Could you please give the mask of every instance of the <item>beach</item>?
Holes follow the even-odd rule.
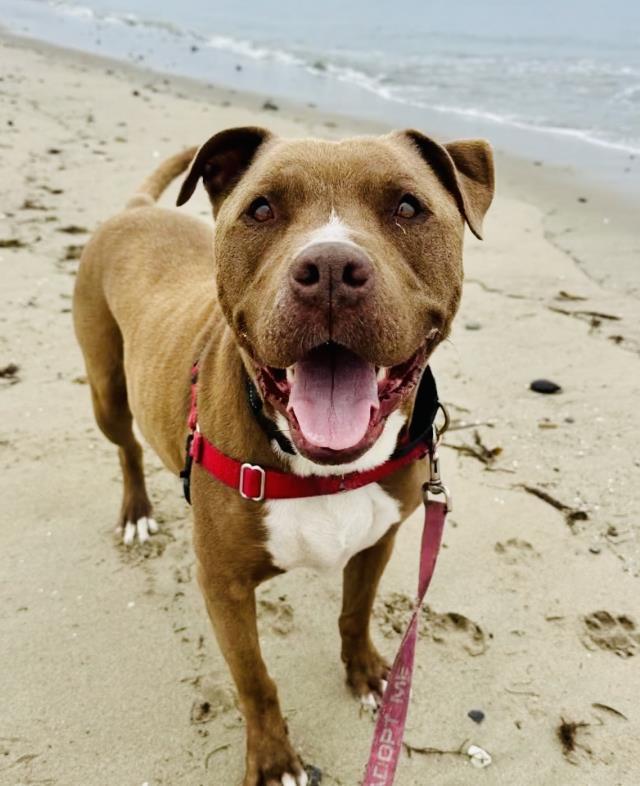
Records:
[[[465,292],[452,337],[438,349],[431,365],[454,422],[442,448],[443,474],[455,500],[420,629],[415,682],[397,785],[631,786],[640,780],[640,539],[639,362],[637,204],[626,194],[594,186],[576,170],[501,154],[497,158],[497,196],[486,220],[484,242],[467,237]],[[163,158],[229,126],[263,125],[282,135],[336,137],[384,130],[381,123],[331,114],[303,105],[209,84],[4,34],[0,36],[1,213],[0,450],[3,501],[0,552],[0,784],[232,786],[243,778],[244,730],[232,682],[216,645],[195,579],[189,510],[178,483],[147,448],[145,459],[149,486],[161,532],[145,547],[126,549],[113,534],[122,489],[116,453],[95,426],[81,356],[73,335],[70,306],[78,255],[94,228],[123,207],[138,185]],[[337,627],[342,577],[295,570],[264,585],[257,596],[263,655],[277,684],[293,742],[307,763],[321,770],[324,785],[354,786],[361,778],[374,724],[345,687]],[[421,519],[419,510],[402,528],[376,604],[372,635],[384,654],[393,658],[415,588]],[[489,752],[493,763],[477,771],[463,752],[472,743]],[[529,383],[544,377],[563,388],[553,396],[535,393]],[[203,189],[185,210],[211,221]],[[177,183],[161,202],[175,202]],[[484,715],[479,723],[468,716],[475,709]]]

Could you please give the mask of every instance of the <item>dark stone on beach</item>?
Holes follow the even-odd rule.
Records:
[[[243,66],[239,64],[236,64],[235,69],[237,71],[241,71],[243,70]]]
[[[267,99],[264,103],[262,107],[263,110],[276,111],[280,110],[279,109],[279,108],[274,102],[269,99]]]
[[[133,96],[138,97],[140,96],[140,92],[137,90],[133,90],[132,93]]]
[[[580,203],[584,203],[583,204],[588,202],[588,200],[586,197],[580,196],[577,201]]]
[[[467,714],[470,719],[479,725],[484,720],[485,716],[484,712],[480,710],[470,710]]]
[[[62,152],[60,149],[56,148],[49,148],[48,150],[47,148],[47,153],[51,155],[57,155],[61,153]]]
[[[465,329],[472,331],[476,331],[481,329],[482,325],[478,322],[471,321],[466,323],[465,324]]]
[[[195,45],[191,45],[190,50],[193,53],[199,51],[199,47]]]
[[[554,394],[562,391],[562,389],[560,385],[552,381],[544,379],[537,379],[530,383],[530,389],[535,392],[546,394]]]

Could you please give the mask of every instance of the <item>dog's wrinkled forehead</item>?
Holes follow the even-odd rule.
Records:
[[[363,197],[374,195],[382,189],[400,186],[413,187],[417,185],[416,169],[410,150],[404,150],[401,145],[383,138],[362,138],[357,140],[330,142],[322,140],[275,140],[266,146],[240,183],[243,188],[317,198],[340,198],[344,195]]]
[[[318,203],[367,204],[379,211],[385,209],[386,203],[406,191],[416,195],[432,213],[455,206],[476,235],[480,236],[482,220],[493,196],[493,168],[490,146],[480,139],[442,145],[415,131],[398,132],[380,137],[359,137],[336,142],[314,139],[286,140],[277,138],[263,128],[243,128],[224,131],[208,140],[198,151],[179,195],[178,204],[186,203],[201,177],[217,214],[228,199],[234,210],[251,197],[262,196],[281,199],[283,209],[292,209],[313,200]]]

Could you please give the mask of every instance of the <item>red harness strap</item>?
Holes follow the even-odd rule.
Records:
[[[333,494],[343,491],[356,489],[371,483],[379,481],[427,454],[428,450],[425,445],[420,445],[404,456],[390,460],[371,470],[331,476],[300,476],[238,461],[221,452],[197,430],[191,444],[190,454],[194,462],[201,465],[208,473],[227,486],[237,489],[243,498],[258,501],[269,499],[290,499]]]

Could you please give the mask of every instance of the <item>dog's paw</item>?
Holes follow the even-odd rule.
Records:
[[[359,700],[363,708],[375,712],[380,704],[387,686],[387,679],[390,668],[387,662],[372,645],[368,645],[345,658],[347,677],[347,683],[354,694]]]
[[[264,783],[268,786],[309,786],[309,780],[306,772],[302,769],[295,770],[295,775],[293,768],[292,771],[283,773],[280,777],[276,776],[269,777],[266,781],[262,778],[258,780],[253,779],[245,781],[243,786],[256,786]]]
[[[256,747],[250,746],[247,758],[247,770],[243,786],[298,786],[309,786],[309,779],[300,758],[293,749],[286,736],[286,731],[284,736],[263,734]]]
[[[149,540],[150,536],[159,532],[159,527],[156,521],[150,517],[141,517],[135,522],[127,521],[123,527],[118,527],[117,533],[121,538],[123,544],[128,547],[132,546],[136,540],[142,545]]]
[[[381,678],[379,685],[379,689],[370,691],[364,694],[359,697],[362,709],[375,713],[380,706],[387,688],[387,680]]]
[[[276,786],[307,786],[308,782],[308,778],[306,772],[302,771],[296,776],[286,773],[281,777],[280,781],[271,781]]]

